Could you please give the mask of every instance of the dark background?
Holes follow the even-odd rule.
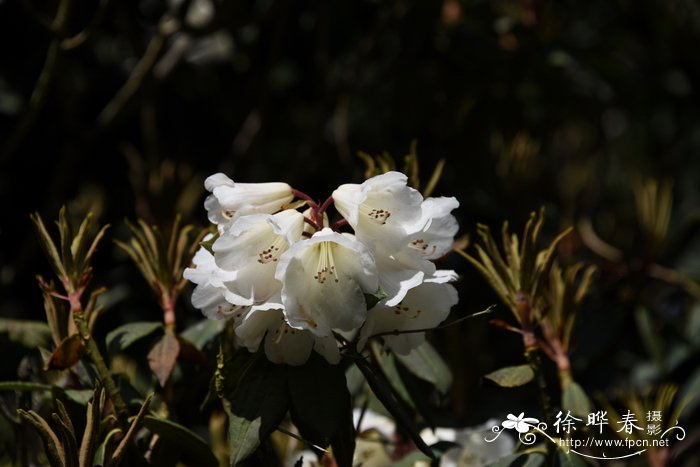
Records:
[[[560,249],[562,263],[580,260],[600,267],[593,289],[584,307],[573,354],[574,376],[589,393],[612,397],[617,390],[645,391],[667,381],[679,385],[683,394],[693,394],[700,383],[700,311],[698,297],[677,282],[650,277],[648,265],[659,264],[696,282],[700,279],[700,100],[700,6],[691,0],[482,1],[257,0],[253,1],[110,1],[104,10],[91,1],[75,0],[64,21],[55,21],[59,1],[0,0],[0,316],[42,320],[43,310],[34,274],[50,274],[28,220],[33,210],[52,220],[65,203],[77,214],[91,209],[102,223],[111,223],[110,237],[126,238],[123,220],[139,217],[166,226],[178,211],[187,221],[205,226],[202,181],[209,174],[222,170],[238,182],[285,181],[316,198],[325,198],[339,183],[360,182],[365,168],[356,151],[378,154],[386,151],[400,161],[416,139],[424,183],[441,157],[447,164],[435,195],[456,196],[462,204],[457,213],[462,233],[474,233],[477,221],[498,228],[506,218],[518,233],[531,210],[547,208],[546,240],[568,226],[588,219],[600,238],[624,252],[622,260],[611,262],[593,253],[575,232]],[[523,361],[518,337],[477,318],[439,333],[436,342],[457,376],[450,402],[457,423],[474,423],[536,401],[527,390],[500,390],[484,383],[480,376],[501,366]],[[161,313],[135,269],[111,242],[105,242],[96,260],[96,283],[110,285],[110,306],[97,331],[131,320],[158,320]],[[651,178],[673,182],[673,211],[667,236],[658,241],[646,237],[636,215],[634,187]],[[463,274],[454,318],[477,311],[498,300],[464,260],[453,254],[443,264]],[[655,358],[634,316],[639,306],[648,309],[663,357]],[[2,373],[13,379],[21,353],[3,358]],[[200,316],[184,299],[177,310],[183,324]],[[85,41],[74,47],[61,50],[62,41],[88,29]],[[495,317],[510,320],[507,309],[500,307]]]

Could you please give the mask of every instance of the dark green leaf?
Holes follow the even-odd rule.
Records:
[[[149,366],[155,375],[161,387],[164,387],[171,375],[178,357],[180,350],[180,344],[173,332],[167,332],[155,345],[148,354],[148,360]]]
[[[262,440],[266,439],[278,426],[287,412],[289,405],[289,398],[286,379],[286,370],[284,366],[272,364],[263,356],[252,356],[247,352],[238,352],[228,361],[224,361],[217,389],[222,393],[224,406],[229,416],[229,444],[231,465],[236,465],[255,451]]]
[[[18,391],[22,392],[29,391],[49,391],[53,389],[53,386],[45,384],[29,382],[19,381],[4,381],[0,383],[0,391]]]
[[[399,426],[406,431],[414,442],[417,448],[429,457],[434,459],[434,455],[432,451],[423,440],[416,429],[414,421],[408,411],[404,404],[402,404],[387,382],[380,377],[375,370],[364,358],[357,356],[355,361],[358,367],[365,377],[370,387],[375,395],[394,418]]]
[[[46,323],[38,321],[18,320],[4,318],[0,318],[0,333],[7,333],[8,337],[10,341],[21,345],[28,348],[32,348],[40,346],[47,346],[51,340],[51,332],[49,327]]]
[[[288,367],[288,382],[290,397],[290,410],[293,421],[303,438],[317,445],[326,446],[333,441],[339,450],[334,448],[334,455],[339,466],[351,466],[355,436],[352,418],[352,409],[350,395],[348,391],[344,371],[339,365],[332,365],[315,353],[314,352],[304,365]]]
[[[587,467],[587,464],[580,455],[572,451],[568,451],[563,448],[559,448],[561,449],[557,449],[557,459],[559,467]]]
[[[484,377],[503,387],[515,387],[524,385],[531,381],[534,377],[534,373],[532,369],[528,364],[521,365],[502,368],[486,375]]]
[[[370,344],[376,348],[377,362],[386,380],[391,386],[393,390],[406,404],[412,408],[416,407],[405,384],[398,371],[393,353],[385,353],[380,350],[380,346],[377,342],[373,342]]]
[[[86,405],[93,395],[93,389],[67,389],[63,391],[69,399],[81,405]]]
[[[397,354],[396,357],[411,373],[422,379],[435,385],[438,390],[444,394],[449,390],[453,380],[452,374],[445,362],[429,342],[426,341],[406,355]]]
[[[562,408],[577,416],[584,417],[593,411],[592,405],[586,394],[578,383],[571,381],[563,387],[562,398]]]
[[[383,299],[388,297],[385,291],[379,287],[376,292],[371,294],[367,293],[364,294],[366,303],[366,307],[368,310],[374,307],[377,303]]]
[[[170,420],[148,415],[143,418],[143,425],[150,431],[159,435],[162,440],[175,446],[180,450],[193,465],[218,467],[218,461],[210,449],[207,443],[199,436],[187,428]]]
[[[65,338],[52,354],[45,366],[47,370],[61,370],[69,368],[76,364],[80,359],[84,351],[84,346],[81,337],[77,334]]]
[[[133,322],[118,327],[107,334],[106,341],[107,347],[111,350],[123,350],[138,340],[143,338],[151,334],[164,326],[159,322]]]
[[[218,320],[204,319],[183,331],[180,336],[188,340],[200,350],[209,342],[215,338],[223,329],[225,325],[225,320]]]
[[[525,462],[522,467],[539,467],[545,465],[546,460],[546,456],[541,453],[533,453],[527,455]]]
[[[514,464],[523,454],[511,454],[500,459],[490,464],[489,463],[489,467],[508,467]]]

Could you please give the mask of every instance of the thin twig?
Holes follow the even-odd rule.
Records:
[[[277,430],[278,431],[297,440],[324,452],[326,453],[330,452],[328,450],[309,441],[296,434],[285,429],[281,427],[278,427]]]
[[[446,328],[467,320],[473,318],[483,315],[491,313],[496,306],[495,304],[490,306],[486,309],[461,318],[459,318],[449,323],[444,324],[440,326],[435,327],[401,331],[397,330],[384,332],[372,335],[371,338],[386,336],[392,335],[393,336],[404,334],[425,332],[437,330]]]

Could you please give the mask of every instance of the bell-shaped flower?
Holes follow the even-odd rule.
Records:
[[[431,260],[439,258],[451,250],[454,236],[457,232],[458,226],[456,219],[450,212],[460,205],[455,198],[428,198],[421,203],[421,218],[415,223],[423,229],[405,236],[403,240],[404,247],[390,255],[384,255],[381,249],[374,251],[375,260],[378,266],[380,287],[387,295],[385,305],[394,306],[402,300],[410,289],[421,284],[424,278],[433,276],[436,272],[435,264]]]
[[[303,215],[295,210],[285,210],[275,214],[258,214],[239,217],[212,245],[217,266],[226,271],[235,271],[235,279],[227,284],[225,295],[226,300],[237,305],[250,306],[263,303],[279,291],[282,285],[274,276],[280,256],[295,242],[301,238],[304,226]]]
[[[300,329],[307,329],[319,336],[330,336],[333,330],[351,331],[360,327],[364,321],[367,313],[364,293],[375,293],[378,287],[378,282],[375,263],[370,251],[352,235],[336,233],[327,227],[308,238],[295,243],[280,258],[275,277],[283,283],[282,296],[287,321],[293,327]]]
[[[454,238],[458,231],[458,223],[451,211],[459,207],[459,202],[453,197],[441,197],[439,198],[427,198],[421,204],[421,216],[414,228],[409,229],[415,233],[409,235],[410,240],[408,245],[410,249],[420,255],[423,259],[434,260],[443,256],[452,249]]]
[[[371,178],[360,184],[344,184],[337,188],[332,195],[335,207],[353,228],[358,239],[376,249],[380,249],[389,254],[399,250],[404,246],[403,241],[407,235],[423,228],[417,224],[421,218],[422,195],[416,190],[407,186],[407,176],[398,172],[388,172]]]
[[[202,246],[196,253],[193,259],[193,267],[185,269],[183,276],[196,285],[191,298],[193,306],[201,310],[208,319],[222,319],[227,318],[242,319],[248,311],[248,307],[232,304],[225,300],[227,288],[236,277],[236,273],[232,271],[226,271],[217,266],[213,255]],[[212,239],[210,234],[205,240]]]
[[[424,342],[425,338],[424,333],[414,332],[400,334],[401,331],[411,331],[434,328],[447,318],[451,308],[458,302],[457,290],[447,282],[457,278],[453,271],[438,271],[435,276],[428,278],[420,285],[409,290],[401,302],[393,306],[387,306],[383,300],[369,311],[366,322],[361,331],[358,348],[363,348],[369,338],[382,333],[385,344],[399,354],[406,354]],[[396,335],[388,334],[393,332],[400,332]]]
[[[292,189],[288,184],[279,182],[257,183],[236,183],[220,172],[209,177],[205,180],[205,189],[212,193],[205,201],[205,207],[210,221],[218,226],[221,232],[238,217],[249,214],[272,214],[284,209],[286,205],[292,201],[293,197]]]
[[[332,336],[320,337],[307,330],[302,330],[291,327],[285,321],[283,312],[272,305],[267,304],[254,307],[235,331],[240,345],[244,346],[251,352],[257,351],[264,338],[264,348],[267,358],[274,363],[282,363],[292,365],[301,365],[307,361],[313,349],[324,357],[330,364],[337,364],[340,360],[340,355],[337,343]]]

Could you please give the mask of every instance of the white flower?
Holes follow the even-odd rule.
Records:
[[[393,306],[387,306],[383,300],[369,311],[367,319],[361,331],[358,348],[363,348],[369,338],[377,334],[411,330],[428,329],[436,326],[446,319],[452,306],[458,302],[457,291],[448,282],[456,277],[452,271],[439,271],[436,275],[428,279],[422,284],[409,290],[401,302]],[[383,338],[386,345],[399,354],[406,354],[426,340],[424,333],[415,332],[395,335],[384,334]]]
[[[248,215],[237,218],[233,223],[214,243],[212,247],[217,265],[224,270],[235,272],[235,279],[227,284],[225,297],[230,303],[247,306],[264,303],[281,289],[282,284],[274,278],[279,257],[295,242],[301,238],[304,226],[303,215],[295,210],[285,210],[273,215],[266,214]]]
[[[423,259],[434,260],[443,256],[451,250],[455,236],[458,230],[458,225],[455,217],[450,212],[460,206],[459,202],[453,197],[442,197],[438,198],[427,198],[421,204],[421,217],[411,230],[409,245],[410,249],[420,255]]]
[[[484,439],[484,435],[491,432],[490,428],[498,422],[493,419],[480,426],[454,429],[450,428],[436,428],[435,430],[425,429],[421,431],[420,435],[429,446],[440,441],[452,442],[461,445],[447,450],[440,458],[440,467],[461,467],[486,466],[514,452],[515,448],[515,442],[511,437],[501,436],[495,442],[487,443]]]
[[[208,217],[211,222],[219,226],[220,231],[230,224],[239,216],[256,213],[273,214],[283,209],[293,198],[292,189],[288,184],[279,182],[259,183],[236,183],[221,172],[208,177],[205,181],[205,188],[212,193],[205,201],[205,207],[208,212]]]
[[[184,270],[183,277],[198,285],[193,290],[191,299],[193,306],[201,310],[206,317],[212,319],[220,319],[232,317],[241,319],[249,308],[234,305],[226,301],[225,296],[227,285],[236,278],[236,273],[224,270],[216,265],[214,256],[206,249],[202,247],[196,253],[193,259],[193,266]],[[204,240],[209,240],[213,236],[209,235]]]
[[[388,172],[368,179],[360,185],[356,184],[345,184],[336,189],[332,195],[336,208],[353,228],[358,239],[366,244],[379,247],[389,255],[405,246],[404,240],[406,236],[421,228],[417,223],[421,218],[422,195],[416,190],[407,186],[407,176],[398,172]]]
[[[275,277],[283,283],[282,292],[282,300],[287,320],[292,327],[311,330],[315,334],[321,336],[329,336],[333,330],[351,331],[360,327],[364,321],[367,313],[364,294],[377,292],[378,284],[375,263],[369,250],[351,235],[336,233],[327,227],[308,238],[292,245],[280,258]]]
[[[285,321],[283,312],[279,309],[268,309],[266,304],[262,306],[254,307],[235,331],[241,345],[245,346],[250,352],[256,352],[264,337],[264,347],[267,358],[274,363],[283,363],[291,365],[301,365],[307,361],[312,349],[319,353],[331,364],[337,364],[340,360],[340,354],[335,340],[332,336],[322,337],[317,336],[306,330],[301,330],[290,327]]]

